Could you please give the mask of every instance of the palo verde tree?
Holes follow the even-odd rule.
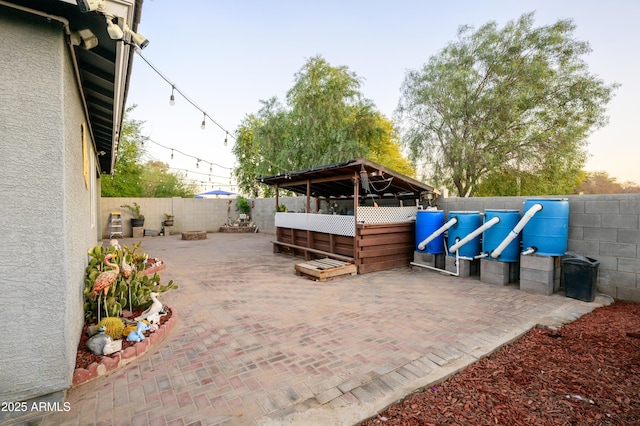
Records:
[[[530,13],[506,24],[501,30],[494,21],[486,24],[474,32],[471,27],[463,26],[458,30],[458,40],[449,44],[419,70],[408,72],[403,83],[398,111],[403,127],[402,144],[407,147],[412,161],[425,167],[432,182],[456,190],[459,196],[484,195],[529,195],[543,193],[571,193],[576,186],[587,157],[586,138],[595,129],[606,124],[605,108],[612,97],[617,84],[608,85],[589,72],[583,57],[591,51],[589,44],[574,37],[575,26],[571,20],[560,20],[549,26],[534,27],[534,14]]]
[[[276,97],[262,102],[262,107],[256,114],[248,115],[236,131],[236,142],[233,149],[238,164],[234,172],[239,186],[243,192],[250,194],[268,194],[268,190],[255,184],[255,177],[315,167],[362,157],[366,157],[408,175],[414,175],[411,165],[400,153],[400,146],[392,123],[378,112],[370,100],[366,99],[360,91],[361,80],[345,66],[333,67],[323,57],[317,56],[308,60],[295,77],[294,85],[287,93],[285,106]]]

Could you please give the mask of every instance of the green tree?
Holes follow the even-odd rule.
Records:
[[[143,121],[132,119],[128,117],[136,106],[128,107],[124,119],[119,143],[117,160],[113,175],[103,175],[101,179],[101,193],[103,197],[171,197],[175,196],[188,198],[193,196],[199,191],[196,182],[187,181],[182,177],[169,171],[169,166],[165,163],[154,161],[142,162],[145,154],[144,143],[146,138],[142,134]]]
[[[640,188],[637,183],[630,181],[619,183],[615,177],[611,177],[606,171],[597,171],[588,173],[585,180],[581,184],[578,189],[580,193],[587,194],[608,194],[631,193],[640,193]]]
[[[142,177],[143,196],[152,198],[175,197],[192,198],[198,191],[198,186],[196,182],[191,181],[187,181],[181,177],[169,171],[169,165],[163,162],[155,161],[149,161],[144,165]]]
[[[103,175],[101,178],[101,195],[104,197],[143,197],[142,176],[144,167],[141,160],[144,154],[144,137],[141,132],[143,122],[128,117],[136,106],[131,106],[126,110],[121,131],[116,164],[112,175]]]
[[[471,196],[477,192],[486,195],[522,195],[542,192],[563,193],[573,192],[586,159],[586,138],[593,130],[606,124],[605,108],[617,85],[608,85],[590,73],[582,57],[590,52],[589,44],[574,38],[575,25],[569,20],[560,20],[551,25],[533,28],[534,14],[529,13],[499,29],[494,21],[475,31],[466,25],[458,30],[458,40],[449,44],[437,55],[432,57],[420,70],[408,72],[403,83],[398,112],[403,124],[403,146],[407,146],[412,161],[425,167],[433,183],[456,189],[459,196]]]
[[[286,105],[282,105],[275,97],[262,102],[262,107],[256,114],[248,115],[236,131],[236,143],[233,149],[238,165],[234,172],[239,186],[245,192],[254,195],[271,193],[265,188],[256,186],[255,177],[314,167],[362,157],[368,157],[390,168],[401,167],[404,174],[413,175],[413,169],[408,161],[402,157],[398,140],[392,123],[378,112],[372,103],[360,93],[361,80],[345,66],[333,67],[323,57],[317,56],[308,60],[296,75],[293,87],[287,92]]]

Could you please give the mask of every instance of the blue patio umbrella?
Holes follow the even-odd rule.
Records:
[[[235,195],[236,193],[219,189],[215,189],[217,190],[213,190],[197,194],[194,198],[207,198],[207,196],[231,195]]]

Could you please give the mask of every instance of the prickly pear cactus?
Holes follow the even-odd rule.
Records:
[[[113,246],[106,248],[100,245],[94,247],[88,250],[89,261],[85,271],[84,306],[85,320],[90,322],[97,320],[98,312],[98,303],[100,303],[101,317],[118,317],[124,309],[132,311],[146,308],[151,305],[150,292],[162,293],[179,287],[171,280],[165,285],[160,285],[160,277],[157,273],[152,277],[136,273],[144,268],[144,261],[149,256],[139,250],[141,243],[131,245],[133,249],[125,246],[120,249]],[[106,313],[102,296],[93,297],[91,293],[97,277],[104,271],[111,268],[105,265],[104,259],[107,254],[115,254],[116,258],[111,261],[121,266],[124,257],[125,262],[133,266],[133,271],[128,281],[120,274],[116,281],[109,287],[106,298]],[[129,306],[129,285],[131,289],[131,306]]]

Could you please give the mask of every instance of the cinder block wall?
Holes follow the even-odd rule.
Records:
[[[486,209],[518,209],[522,214],[524,202],[532,198],[566,198],[569,202],[569,233],[568,250],[581,254],[600,261],[598,283],[598,291],[609,295],[617,299],[640,302],[640,194],[620,194],[616,195],[585,195],[546,197],[498,197],[464,198],[442,198],[437,200],[437,207],[445,211],[446,216],[451,211],[478,211],[482,212]]]
[[[133,216],[121,205],[131,205],[135,202],[141,206],[141,212],[145,217],[144,229],[160,231],[166,213],[174,215],[174,225],[170,231],[176,233],[187,231],[197,231],[218,232],[220,227],[227,223],[231,223],[237,219],[240,213],[237,208],[235,198],[209,198],[205,199],[187,198],[114,198],[102,197],[101,202],[101,234],[103,238],[109,238],[110,232],[110,212],[118,211],[122,213],[125,237],[132,237],[132,230],[130,220]],[[275,198],[248,199],[253,206],[250,215],[251,220],[257,225],[259,232],[276,233],[274,221],[276,206]],[[289,211],[299,212],[304,210],[306,206],[306,197],[279,197],[279,203],[285,205]],[[315,200],[311,199],[311,206],[313,212],[315,208]],[[231,206],[227,205],[231,200]]]
[[[437,200],[437,206],[447,214],[451,211],[483,211],[487,209],[516,209],[523,213],[523,203],[530,198],[568,198],[570,208],[568,250],[599,260],[598,291],[609,295],[617,299],[640,302],[640,194],[623,194],[619,195],[595,195],[540,197],[493,197],[471,198],[442,198]],[[202,230],[216,233],[223,224],[237,219],[239,214],[234,199],[188,199],[176,198],[154,199],[102,198],[102,238],[109,238],[109,213],[114,210],[122,211],[125,219],[125,236],[131,236],[130,217],[120,205],[138,202],[142,207],[142,213],[146,216],[145,229],[160,230],[165,212],[175,215],[174,232]],[[259,232],[275,234],[274,217],[276,207],[275,198],[262,199],[249,199],[252,203],[251,220],[257,225]],[[304,211],[307,197],[280,197],[278,202],[294,212]],[[312,199],[312,211],[315,211],[315,200]],[[226,206],[229,200],[233,201],[231,207]]]

